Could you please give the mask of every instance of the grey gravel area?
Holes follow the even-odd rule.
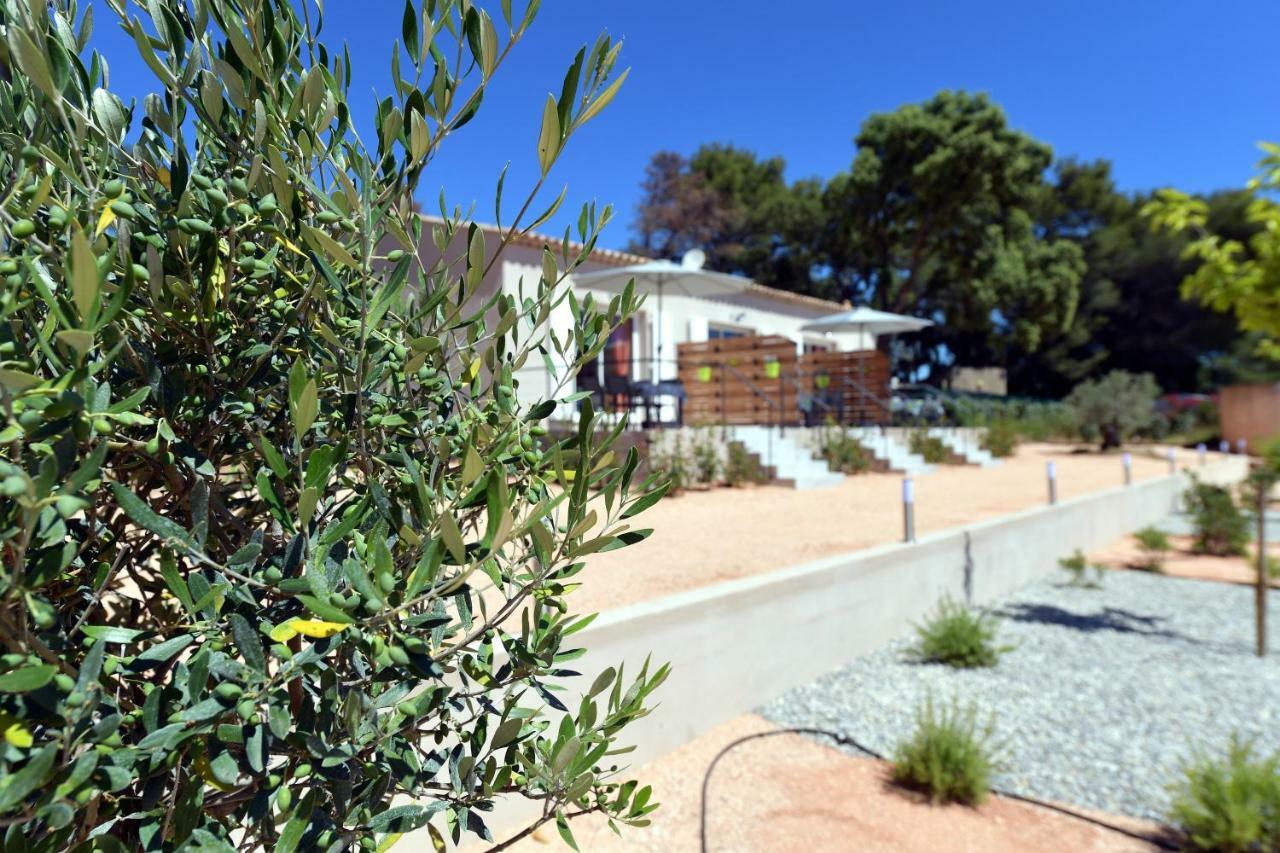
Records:
[[[1103,590],[1072,588],[1062,575],[1036,584],[992,608],[1000,617],[1000,641],[1014,646],[993,669],[965,670],[910,662],[907,653],[912,638],[902,639],[764,707],[760,713],[780,724],[834,728],[887,755],[913,728],[916,709],[927,696],[975,703],[983,714],[993,715],[1002,764],[996,786],[1021,793],[1138,817],[1163,818],[1170,800],[1168,787],[1197,748],[1221,752],[1234,732],[1254,738],[1260,750],[1280,749],[1280,593],[1270,593],[1269,618],[1273,633],[1270,656],[1261,660],[1253,654],[1253,588],[1121,572],[1108,574]]]

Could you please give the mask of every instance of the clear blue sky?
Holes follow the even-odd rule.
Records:
[[[1013,125],[1051,144],[1057,155],[1110,159],[1122,189],[1139,190],[1171,185],[1196,192],[1240,185],[1251,176],[1259,139],[1280,140],[1280,55],[1273,42],[1280,29],[1280,4],[1274,0],[1232,0],[1226,3],[1075,0],[1068,2],[905,2],[814,0],[810,3],[544,0],[542,13],[489,94],[478,118],[456,136],[423,182],[423,201],[431,209],[442,185],[451,203],[477,203],[477,216],[491,220],[494,182],[504,162],[511,161],[506,197],[529,185],[535,173],[535,143],[542,99],[559,85],[573,52],[603,29],[625,40],[621,66],[632,66],[631,76],[615,103],[574,139],[552,176],[554,185],[570,184],[561,228],[584,199],[612,202],[619,213],[603,244],[615,248],[627,243],[645,162],[660,148],[690,153],[702,142],[722,141],[787,160],[789,178],[830,175],[848,166],[854,151],[852,138],[867,115],[925,99],[942,88],[987,92],[1004,107]],[[388,91],[387,48],[400,31],[401,4],[395,0],[328,0],[327,40],[349,40],[356,67],[356,112],[368,116],[372,89]],[[113,58],[113,88],[125,95],[139,94],[139,65],[105,5],[98,2],[96,44]]]

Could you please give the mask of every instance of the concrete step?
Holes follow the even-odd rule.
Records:
[[[734,427],[733,439],[758,458],[762,465],[772,469],[777,482],[798,489],[818,488],[836,485],[843,481],[843,475],[829,470],[824,460],[814,459],[811,451],[801,446],[783,432],[769,427]]]

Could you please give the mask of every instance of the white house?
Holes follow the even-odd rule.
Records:
[[[691,297],[682,292],[668,291],[663,297],[661,314],[662,332],[658,335],[656,301],[651,297],[637,315],[615,333],[604,354],[605,362],[630,362],[629,376],[636,379],[673,378],[677,344],[741,335],[782,335],[795,342],[798,353],[820,350],[848,351],[875,347],[873,338],[850,333],[826,334],[802,331],[802,325],[847,307],[831,301],[775,289],[752,283],[742,293],[707,298]],[[549,246],[558,255],[562,239],[537,234],[530,234],[513,238],[482,283],[479,296],[490,296],[500,289],[515,296],[523,283],[528,290],[536,286],[541,274],[542,247]],[[518,374],[520,402],[531,405],[554,394],[557,382],[540,360],[531,359]],[[587,272],[642,263],[651,259],[630,253],[596,248],[579,272]],[[568,305],[562,302],[549,320],[553,328],[560,330],[572,328],[572,319]],[[502,241],[497,227],[480,223],[485,232],[485,243],[491,253]],[[420,253],[428,264],[438,252],[428,237]],[[571,280],[569,284],[580,298],[592,291]],[[659,368],[656,344],[661,341],[665,366]],[[599,292],[596,298],[605,304],[612,294]],[[462,254],[461,248],[449,252],[450,258]],[[564,375],[563,365],[556,365],[558,374]]]

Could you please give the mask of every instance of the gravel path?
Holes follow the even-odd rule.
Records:
[[[1151,818],[1163,818],[1169,804],[1168,786],[1198,747],[1220,752],[1233,731],[1255,738],[1261,750],[1280,750],[1280,592],[1271,592],[1272,656],[1262,661],[1253,655],[1253,589],[1230,584],[1175,579],[1130,572],[1109,573],[1103,590],[1071,589],[1060,576],[1031,586],[994,609],[1001,617],[1000,642],[1016,646],[993,669],[964,671],[908,662],[905,653],[912,640],[901,640],[766,706],[761,713],[780,724],[821,726],[840,730],[885,754],[913,728],[915,709],[927,695],[973,703],[994,718],[1003,766],[995,784],[1009,790],[1118,813]]]

